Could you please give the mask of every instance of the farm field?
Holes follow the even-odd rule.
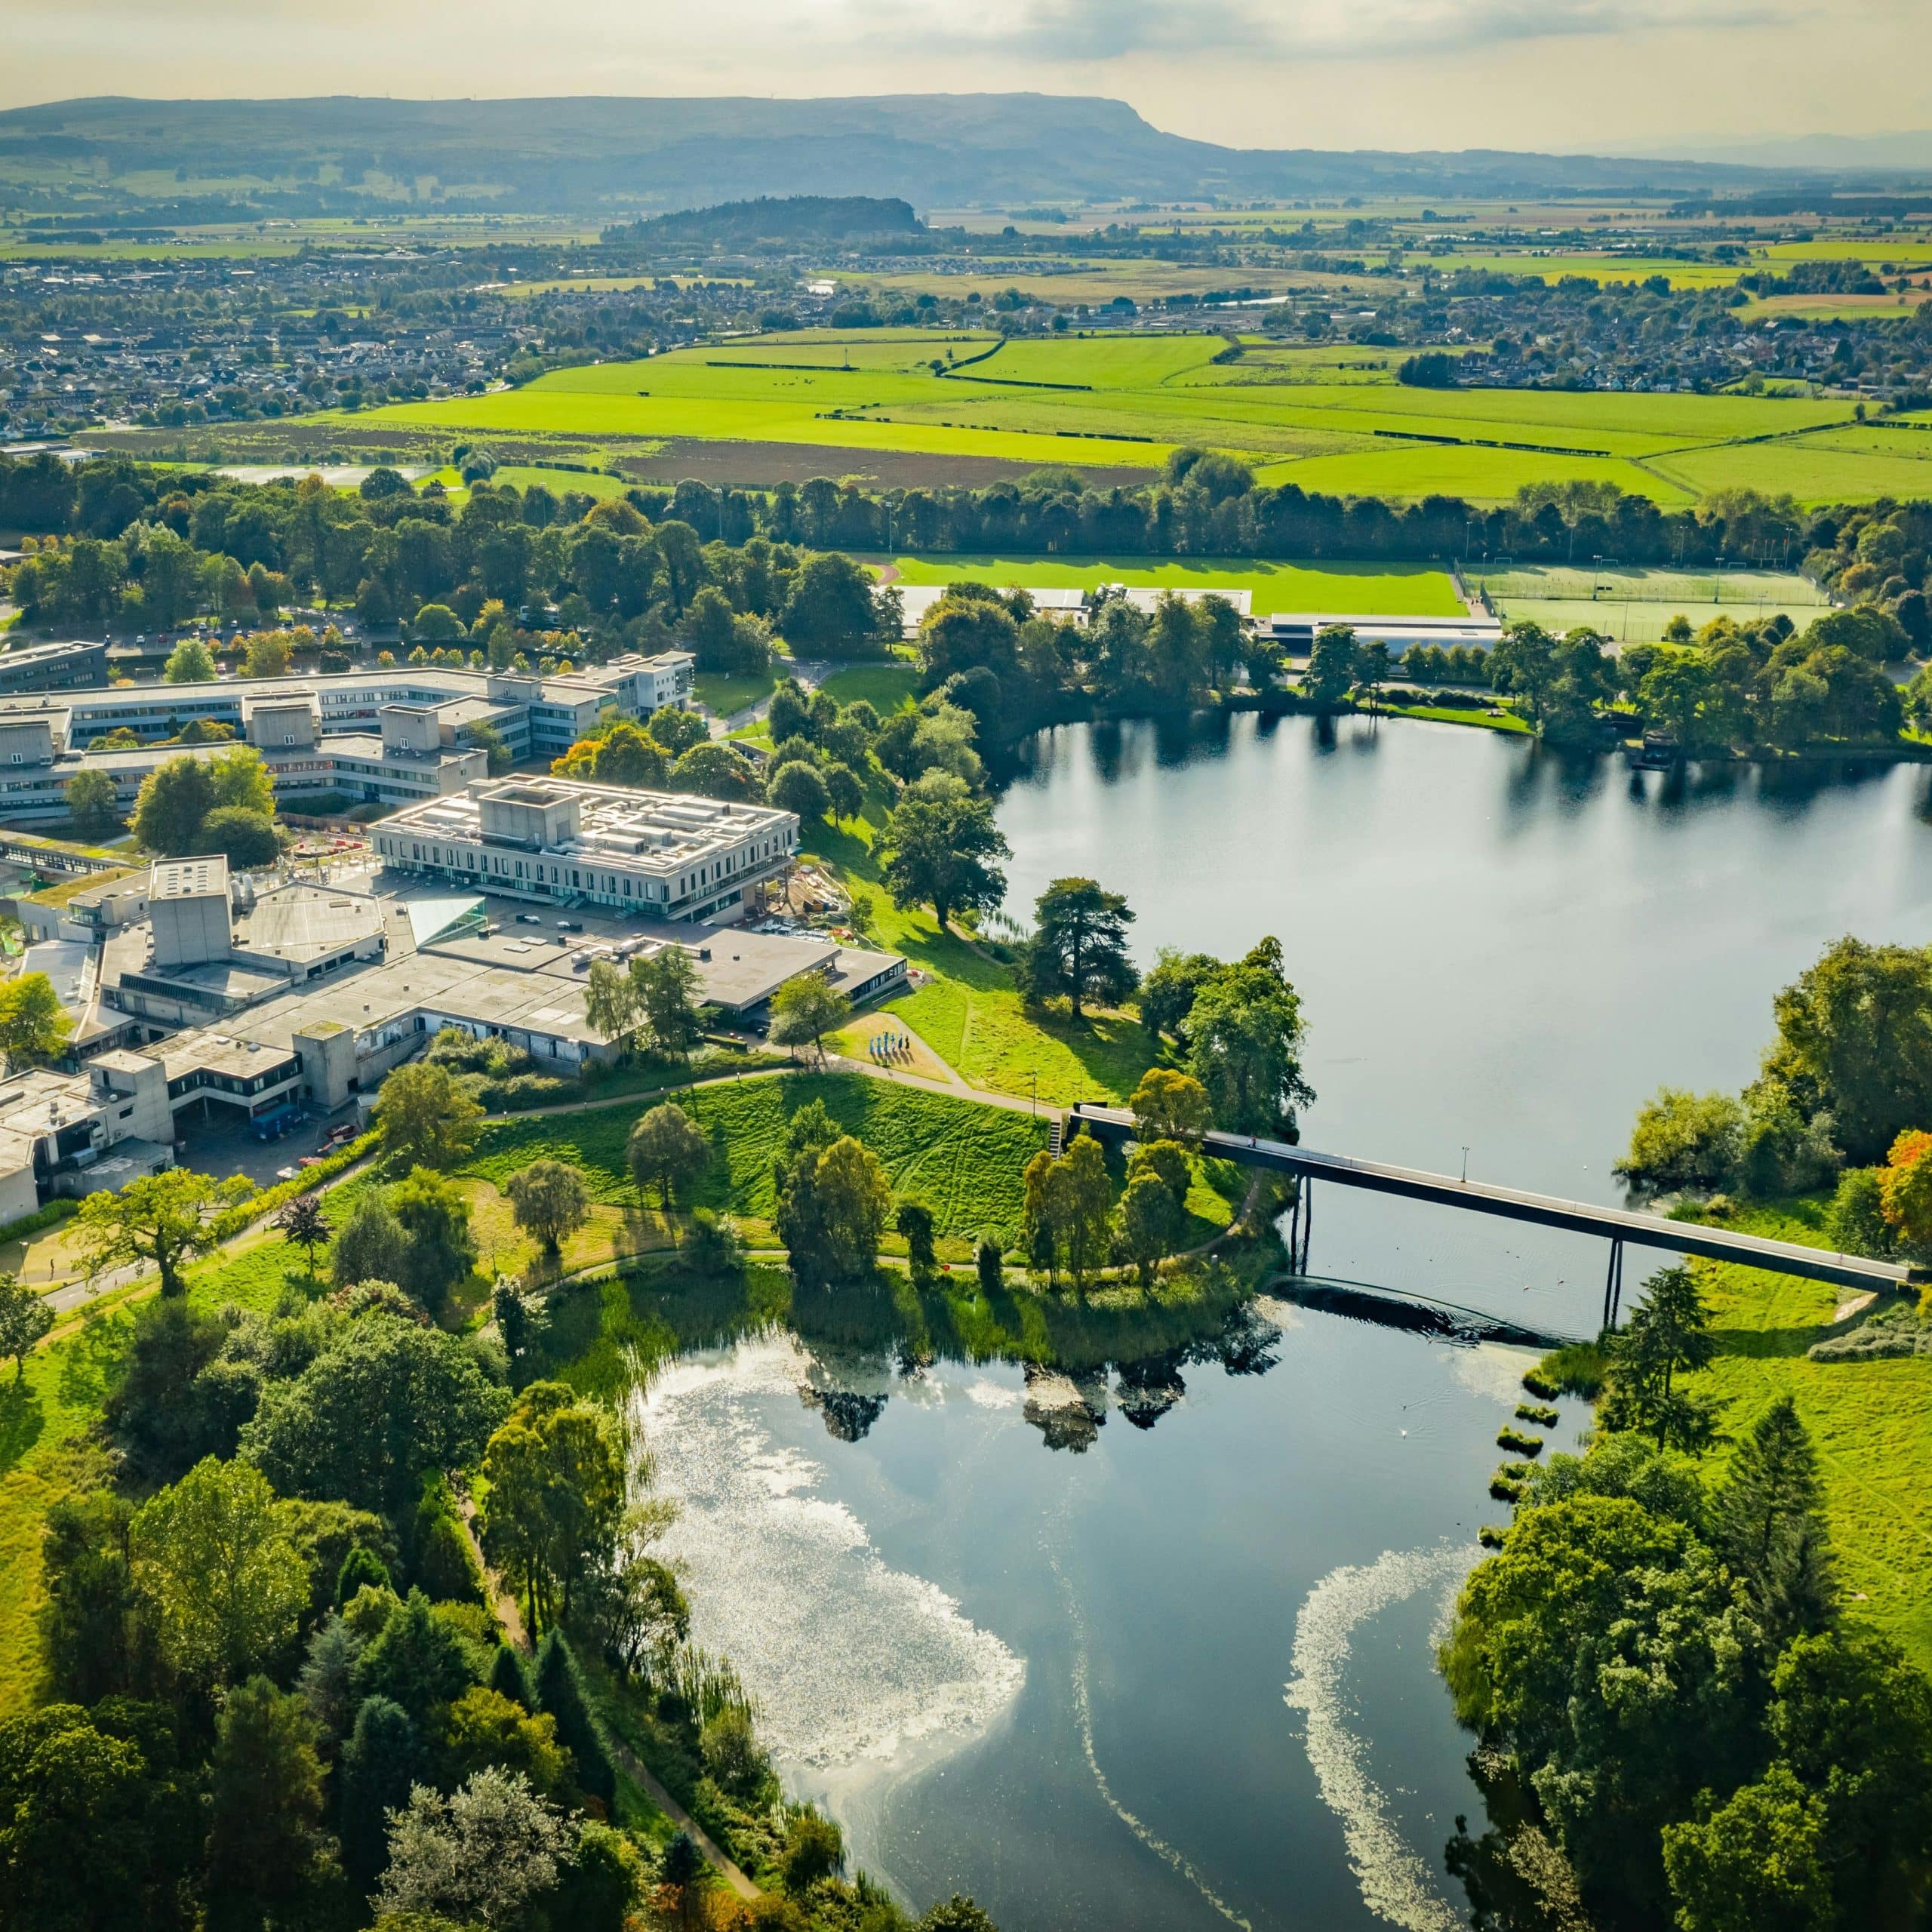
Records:
[[[544,445],[582,461],[601,443],[737,445],[750,483],[761,457],[785,447],[1106,466],[1130,473],[1155,469],[1174,448],[1194,443],[1241,453],[1266,482],[1406,500],[1433,493],[1506,501],[1524,484],[1577,478],[1601,481],[1675,507],[1718,489],[1746,486],[1817,503],[1924,494],[1932,485],[1915,441],[1856,425],[1850,401],[1820,398],[1405,387],[1394,379],[1399,353],[1349,348],[1291,349],[1213,334],[1097,334],[1008,343],[970,331],[805,331],[554,372],[515,391],[358,412],[354,426],[365,434],[423,432],[513,438],[520,461],[540,464]],[[349,418],[320,419],[338,432]]]
[[[1324,562],[1318,566],[1238,559],[1193,558],[1149,564],[1144,559],[1117,562],[1106,558],[1023,558],[951,555],[924,557],[903,555],[891,559],[900,582],[915,586],[968,580],[1030,589],[1094,588],[1107,583],[1143,589],[1245,588],[1251,591],[1254,614],[1317,612],[1361,615],[1458,617],[1465,610],[1447,573],[1425,566]]]

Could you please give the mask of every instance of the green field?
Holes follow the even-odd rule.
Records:
[[[901,1087],[858,1073],[760,1078],[696,1088],[677,1097],[713,1142],[714,1163],[693,1202],[768,1220],[774,1209],[772,1168],[790,1115],[814,1098],[823,1101],[841,1127],[863,1139],[883,1163],[896,1194],[917,1195],[933,1208],[941,1234],[971,1236],[983,1229],[1017,1230],[1022,1214],[1021,1170],[1046,1140],[1046,1122],[1026,1115]],[[538,1158],[552,1158],[579,1165],[597,1200],[623,1204],[636,1198],[624,1158],[625,1141],[641,1109],[619,1106],[556,1116],[488,1123],[467,1171],[498,1184]]]
[[[1784,612],[1801,626],[1829,605],[1815,584],[1795,573],[1746,570],[1699,572],[1607,568],[1595,572],[1554,567],[1527,566],[1500,571],[1469,571],[1469,581],[1486,589],[1503,619],[1528,618],[1556,632],[1586,626],[1619,642],[1657,642],[1672,617],[1682,614],[1696,628],[1722,614],[1743,621]]]
[[[1258,563],[1252,559],[1192,559],[1154,564],[1098,558],[1017,558],[963,555],[897,557],[890,560],[900,581],[910,586],[937,585],[964,579],[1029,589],[1094,588],[1110,583],[1161,589],[1244,588],[1251,592],[1254,615],[1319,612],[1358,615],[1458,617],[1465,614],[1447,573],[1423,566],[1324,562],[1319,565]]]
[[[1850,401],[1789,398],[1409,388],[1394,379],[1401,352],[1281,347],[1214,334],[1075,336],[1009,342],[971,332],[810,331],[675,352],[648,360],[558,370],[518,390],[356,413],[357,430],[492,437],[514,445],[519,461],[540,463],[546,452],[577,460],[661,450],[672,438],[738,445],[746,481],[757,481],[764,450],[823,448],[835,474],[858,466],[868,453],[904,453],[931,459],[934,481],[946,481],[948,458],[1151,470],[1175,447],[1195,442],[1240,453],[1267,482],[1407,500],[1436,492],[1486,502],[1508,500],[1523,483],[1587,478],[1678,507],[1715,490],[1746,485],[1816,503],[1926,494],[1932,487],[1917,440],[1856,424]]]
[[[1811,1361],[1804,1350],[1830,1328],[1841,1292],[1829,1286],[1727,1265],[1699,1268],[1719,1347],[1714,1364],[1697,1377],[1703,1392],[1723,1402],[1721,1429],[1735,1441],[1779,1395],[1794,1398],[1819,1453],[1826,1484],[1826,1513],[1849,1608],[1906,1646],[1921,1669],[1932,1664],[1932,1522],[1924,1508],[1924,1475],[1932,1459],[1932,1358]],[[1755,1212],[1739,1226],[1780,1238],[1823,1244],[1818,1208],[1806,1203],[1788,1217]]]

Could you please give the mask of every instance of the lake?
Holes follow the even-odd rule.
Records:
[[[1460,1813],[1479,1831],[1483,1810],[1431,1651],[1483,1521],[1505,1514],[1485,1494],[1526,1353],[1456,1344],[1271,1301],[1242,1329],[1149,1377],[1071,1381],[775,1333],[674,1364],[635,1399],[663,1488],[684,1506],[669,1543],[687,1568],[697,1642],[730,1657],[753,1692],[789,1789],[826,1801],[862,1863],[917,1909],[956,1889],[974,1893],[1008,1932],[1458,1927],[1466,1916],[1441,1854]],[[1143,964],[1164,944],[1231,955],[1275,933],[1309,1017],[1310,1146],[1457,1171],[1589,1198],[1617,1198],[1609,1172],[1638,1104],[1660,1084],[1740,1085],[1770,1032],[1770,1000],[1834,936],[1932,939],[1932,807],[1924,770],[1638,774],[1458,727],[1244,717],[1177,726],[1076,727],[1038,739],[1001,800],[1017,915],[1051,877],[1084,873],[1128,894]],[[1593,1328],[1604,1258],[1595,1243],[1325,1189],[1315,1203],[1314,1273],[1401,1289],[1564,1332]],[[1572,1442],[1584,1412],[1567,1404],[1557,1443]]]

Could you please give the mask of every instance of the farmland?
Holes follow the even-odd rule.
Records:
[[[1195,442],[1239,453],[1267,483],[1410,500],[1435,492],[1487,502],[1507,500],[1524,484],[1587,478],[1678,507],[1722,488],[1750,488],[1816,503],[1926,494],[1932,478],[1932,435],[1858,425],[1850,400],[1537,389],[1410,388],[1395,380],[1400,351],[1294,346],[1208,334],[1072,335],[1012,342],[964,331],[808,332],[556,371],[515,390],[360,412],[359,429],[395,436],[491,437],[515,445],[520,460],[614,459],[678,441],[740,452],[747,484],[771,450],[823,448],[833,474],[889,452],[932,459],[992,458],[1025,464],[1103,466],[1128,475],[1153,471],[1174,448]]]

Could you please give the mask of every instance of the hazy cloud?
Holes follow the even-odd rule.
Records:
[[[1343,57],[1412,54],[1509,42],[1583,35],[1644,34],[1660,28],[1734,29],[1788,20],[1796,10],[1795,0],[1195,0],[1184,6],[1155,0],[1022,0],[982,14],[977,26],[952,31],[961,44],[1001,46],[1024,57],[1067,63],[1106,62],[1141,54],[1215,57],[1235,51],[1263,57]]]

